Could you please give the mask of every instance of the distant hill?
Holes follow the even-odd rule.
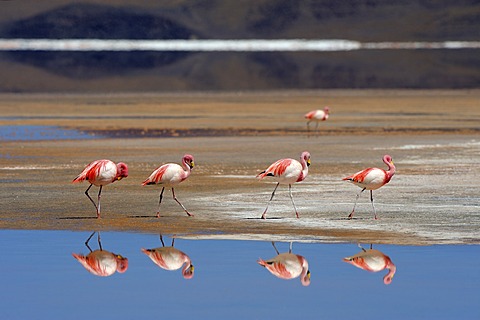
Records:
[[[135,76],[137,87],[152,90],[236,90],[296,88],[478,88],[480,84],[480,52],[476,50],[427,50],[409,51],[396,50],[392,51],[368,51],[320,53],[219,53],[165,52],[10,52],[0,54],[0,66],[8,78],[0,87],[0,91],[87,90],[127,90],[133,87],[129,81],[120,80]],[[316,1],[266,0],[194,0],[161,1],[155,6],[147,6],[132,1],[131,5],[106,4],[102,1],[91,1],[87,3],[72,3],[68,1],[58,7],[9,22],[0,21],[0,38],[49,38],[150,39],[250,39],[254,38],[275,39],[301,38],[310,39],[346,39],[364,41],[415,41],[480,40],[480,2],[476,0],[409,0],[398,2],[387,0]],[[49,84],[21,80],[8,61],[26,67],[40,79],[47,76]],[[105,83],[114,76],[116,85]],[[95,84],[86,81],[95,79]],[[156,87],[150,81],[156,81]]]

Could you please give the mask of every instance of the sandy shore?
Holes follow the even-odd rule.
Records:
[[[51,126],[82,131],[88,139],[23,141],[3,140],[0,162],[2,208],[0,218],[0,229],[19,229],[111,230],[173,234],[195,237],[270,239],[275,236],[312,241],[352,241],[405,244],[459,243],[480,243],[480,217],[478,187],[471,187],[480,176],[479,155],[480,91],[306,91],[302,92],[242,93],[68,95],[0,95],[0,126]],[[274,187],[273,183],[256,181],[255,175],[275,160],[286,157],[297,158],[304,149],[313,154],[309,177],[292,188],[301,218],[295,219],[286,187],[279,188],[265,221],[259,219]],[[102,199],[103,219],[94,219],[94,208],[83,193],[88,186],[69,183],[90,161],[101,158],[127,162],[130,170],[129,177],[105,188]],[[188,218],[167,191],[164,198],[162,218],[154,218],[160,187],[139,185],[159,164],[179,161],[184,152],[194,154],[197,165],[190,178],[176,189],[177,196],[196,217]],[[368,197],[365,193],[360,199],[355,220],[346,220],[358,189],[340,179],[368,166],[385,167],[380,158],[386,153],[392,154],[398,172],[388,185],[374,193],[379,220],[373,220]],[[332,110],[331,118],[320,126],[320,134],[308,136],[303,114],[326,105]],[[92,187],[92,198],[98,190]]]

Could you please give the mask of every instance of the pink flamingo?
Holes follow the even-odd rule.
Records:
[[[308,174],[308,167],[311,163],[310,158],[310,152],[305,151],[301,154],[300,161],[292,159],[282,159],[277,161],[271,165],[264,171],[257,175],[257,178],[262,179],[266,177],[273,177],[277,184],[273,191],[266,208],[261,218],[266,220],[266,215],[269,205],[273,198],[276,190],[280,184],[288,184],[289,188],[289,193],[297,218],[300,218],[292,196],[291,189],[291,185],[296,182],[300,182],[304,180]]]
[[[316,126],[315,129],[318,134],[318,126],[320,121],[325,121],[328,119],[329,115],[329,107],[325,107],[324,110],[315,110],[311,111],[304,115],[305,118],[308,119],[307,124],[307,131],[310,131],[310,124],[312,121],[316,122]]]
[[[127,271],[128,267],[128,259],[117,254],[104,250],[103,249],[101,244],[100,233],[98,233],[98,242],[100,249],[93,252],[88,243],[95,233],[94,231],[90,236],[85,243],[90,252],[87,256],[82,255],[73,253],[73,257],[80,262],[85,269],[96,276],[100,276],[104,277],[112,275],[116,272],[123,273]]]
[[[389,182],[395,173],[395,166],[390,155],[386,155],[383,157],[383,161],[388,167],[388,171],[382,169],[376,168],[368,168],[354,174],[350,176],[343,178],[343,180],[349,181],[363,189],[357,194],[354,206],[352,211],[348,217],[348,219],[352,219],[359,196],[362,192],[366,190],[370,190],[370,197],[374,213],[374,219],[377,219],[376,211],[373,200],[373,191],[381,187]]]
[[[85,180],[90,181],[90,185],[85,192],[86,195],[96,208],[97,218],[100,218],[100,204],[102,188],[104,186],[127,177],[128,175],[128,168],[126,164],[121,162],[117,164],[109,160],[96,160],[87,165],[83,171],[71,182],[74,183],[79,183]],[[89,195],[88,192],[92,186],[92,185],[99,186],[98,201],[98,206],[94,201]]]
[[[393,263],[390,258],[381,252],[370,247],[370,249],[366,250],[360,246],[362,250],[361,252],[352,256],[344,258],[343,261],[353,265],[361,269],[372,272],[377,272],[381,271],[385,269],[389,269],[389,272],[384,276],[383,280],[386,285],[391,283],[393,278],[396,271],[396,267]]]
[[[258,264],[264,267],[271,273],[277,277],[283,279],[293,279],[299,277],[303,286],[310,286],[310,273],[309,269],[308,262],[303,256],[292,254],[292,243],[290,243],[290,248],[288,253],[280,253],[275,246],[274,242],[271,242],[277,254],[274,258],[268,260],[258,259]]]
[[[172,240],[172,245],[169,247],[165,247],[162,236],[160,234],[160,239],[162,243],[162,247],[151,249],[147,249],[141,248],[142,252],[146,254],[155,264],[163,269],[171,271],[180,269],[183,265],[182,274],[185,279],[189,279],[193,278],[194,274],[194,267],[188,255],[178,249],[174,248],[174,237]]]
[[[189,177],[192,170],[194,166],[194,159],[192,155],[187,154],[182,157],[182,166],[174,163],[168,163],[161,166],[154,170],[151,174],[142,184],[144,186],[146,185],[159,184],[163,186],[160,194],[157,215],[157,217],[160,217],[160,207],[162,200],[165,187],[170,187],[172,191],[173,199],[181,206],[188,216],[193,216],[193,214],[189,213],[185,207],[183,206],[175,196],[174,187]]]

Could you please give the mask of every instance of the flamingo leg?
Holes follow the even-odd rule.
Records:
[[[358,199],[361,193],[367,189],[365,188],[363,188],[356,196],[356,198],[353,209],[349,216],[348,215],[348,219],[352,219],[355,209]]]
[[[183,209],[187,214],[189,216],[193,216],[192,214],[188,212],[186,208],[182,205],[176,197],[174,192],[174,188],[172,188],[172,192],[173,198]]]
[[[280,183],[277,183],[277,184],[273,191],[269,201],[268,200],[267,206],[263,213],[261,218],[264,219],[266,219],[266,213],[268,209],[269,205],[273,198],[276,190],[278,187]]]
[[[101,241],[100,232],[97,232],[97,239],[99,246],[100,250],[103,250],[101,243]]]
[[[374,212],[374,219],[377,220],[376,210],[374,205],[373,196],[373,190],[370,190],[370,197],[372,205]]]
[[[90,239],[92,238],[95,233],[95,231],[94,231],[85,242],[86,247],[88,248],[91,253],[93,251],[90,247],[88,243],[89,243]]]
[[[293,242],[291,240],[289,247],[289,253],[292,253]]]
[[[318,135],[318,129],[319,123],[317,120],[315,129],[316,135]]]
[[[289,184],[289,193],[294,209],[295,209],[296,217],[299,218],[299,215],[297,209],[295,205],[291,191],[291,184]]]
[[[165,247],[165,246],[162,235],[160,233],[160,240],[161,242],[163,247]]]
[[[101,201],[100,203],[101,199],[102,186],[103,188],[102,184],[99,189],[98,197],[98,201],[97,204],[98,202],[97,214],[97,218],[100,218],[100,213]]]
[[[272,241],[272,243],[271,241],[272,245],[274,248],[278,256],[280,254],[278,250],[275,245],[275,242]]]
[[[99,210],[96,203],[94,201],[90,196],[88,193],[88,192],[93,185],[94,184],[90,184],[90,186],[86,189],[85,194],[92,203],[94,206],[97,212],[97,218],[99,215]]]
[[[163,194],[165,187],[163,187],[160,193],[158,207],[157,214],[157,218],[161,217],[160,216],[160,206],[162,201],[163,195]],[[163,244],[163,241],[162,242]]]

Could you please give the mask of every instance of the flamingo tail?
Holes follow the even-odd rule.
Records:
[[[142,182],[142,186],[155,184],[155,182],[150,180],[151,179],[146,179],[146,180]]]
[[[79,175],[74,179],[73,178],[72,183],[78,183],[82,182],[86,180],[86,175],[81,174]]]
[[[264,260],[260,258],[257,260],[257,262],[258,264],[264,267],[266,267],[268,263]]]

